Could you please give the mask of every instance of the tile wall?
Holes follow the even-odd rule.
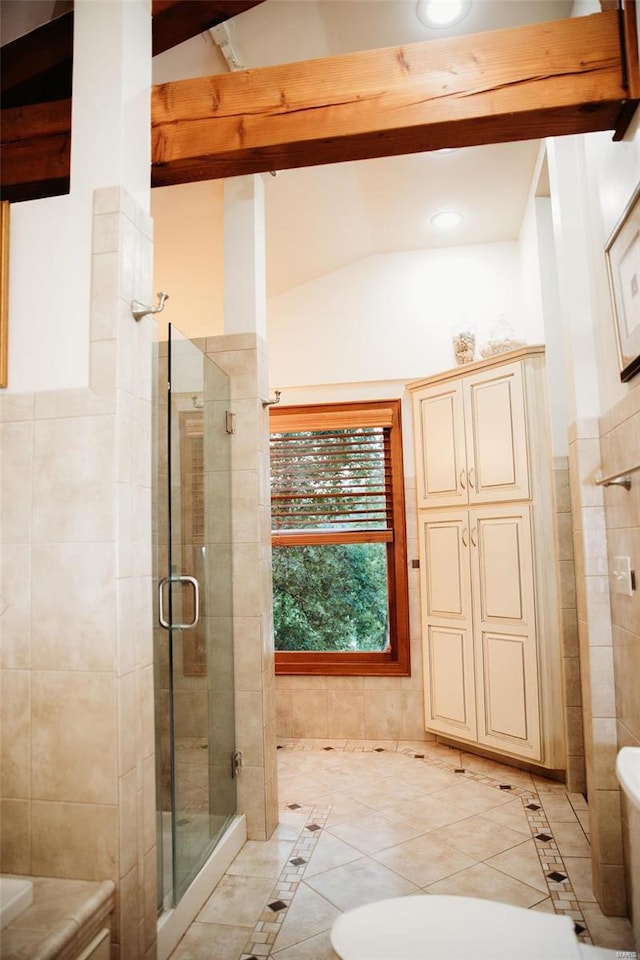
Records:
[[[578,623],[576,603],[575,571],[568,457],[557,457],[553,461],[554,499],[555,503],[559,576],[559,597],[561,624],[560,634],[563,684],[566,755],[566,781],[568,790],[573,793],[584,793],[586,788],[580,671],[580,658],[578,640]]]
[[[604,507],[607,541],[607,555],[610,568],[616,556],[629,556],[636,576],[636,588],[630,597],[611,591],[611,635],[616,708],[615,721],[615,736],[617,749],[626,746],[640,746],[640,698],[638,694],[638,679],[640,675],[640,526],[640,397],[640,383],[637,383],[626,398],[599,420],[602,475],[608,477],[634,469],[638,472],[630,473],[632,485],[630,491],[618,486],[604,488]],[[622,833],[629,914],[640,908],[640,884],[635,877],[636,889],[632,891],[629,850],[630,831],[629,827],[630,813],[622,796]],[[618,810],[612,798],[610,804]]]
[[[276,712],[271,589],[271,551],[268,408],[261,403],[268,395],[266,343],[257,335],[248,333],[206,338],[205,351],[230,377],[230,412],[234,414],[231,461],[232,476],[233,584],[236,747],[242,752],[244,762],[237,784],[238,810],[246,815],[249,839],[268,839],[277,825],[278,811],[276,757]]]
[[[583,419],[569,426],[569,449],[572,515],[576,580],[579,642],[587,791],[589,807],[594,892],[605,915],[624,916],[627,912],[623,861],[620,798],[615,770],[617,746],[616,694],[614,676],[614,653],[609,588],[607,541],[603,488],[595,482],[602,476],[599,423],[597,419]]]
[[[94,197],[91,300],[90,387],[23,395],[4,394],[0,399],[2,561],[0,591],[2,713],[1,796],[2,827],[0,848],[2,872],[77,879],[115,881],[117,888],[113,959],[155,957],[156,921],[155,799],[150,505],[151,345],[156,325],[149,319],[136,325],[130,313],[130,301],[151,296],[152,221],[120,187],[97,190]]]
[[[419,570],[411,567],[411,560],[418,557],[415,477],[405,477],[405,498],[407,514],[407,543],[411,653],[411,676],[405,678],[361,677],[283,676],[276,677],[278,732],[279,737],[379,740],[413,740],[436,739],[433,735],[425,733],[422,682],[422,645],[420,615]]]

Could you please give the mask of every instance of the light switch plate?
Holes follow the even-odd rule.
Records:
[[[613,558],[613,564],[611,572],[613,580],[613,589],[614,593],[632,597],[633,590],[635,586],[630,557],[624,556],[618,556]]]

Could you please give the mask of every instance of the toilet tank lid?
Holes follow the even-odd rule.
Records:
[[[380,901],[357,908],[338,917],[331,930],[331,943],[340,960],[429,960],[541,960],[581,960],[572,918],[477,898],[433,895],[416,895]]]

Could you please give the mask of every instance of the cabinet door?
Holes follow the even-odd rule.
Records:
[[[532,760],[542,760],[537,644],[530,515],[530,506],[514,504],[510,507],[489,507],[470,511],[470,538],[472,582],[474,609],[478,742]]]
[[[415,394],[413,408],[415,432],[417,487],[418,508],[463,504],[467,502],[467,483],[464,426],[464,408],[461,382],[455,382],[428,387]]]
[[[468,499],[470,504],[522,499],[529,499],[529,488],[527,454],[527,438],[521,364],[515,363],[492,371],[480,373],[464,381],[464,397],[468,475]]]
[[[425,729],[471,739],[476,738],[476,717],[470,568],[469,563],[469,531],[467,511],[457,512],[430,511],[428,515],[422,515],[420,522],[420,564],[422,583],[425,710]]]

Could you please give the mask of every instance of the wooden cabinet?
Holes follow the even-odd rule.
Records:
[[[495,370],[483,370],[464,379],[443,382],[417,389],[414,395],[414,412],[417,444],[421,452],[417,468],[418,508],[529,498],[526,424],[521,365],[513,363]]]
[[[555,568],[555,545],[550,446],[544,384],[543,348],[531,348],[412,384],[416,458],[426,730],[555,769],[563,766],[561,697],[559,689],[559,616]]]

